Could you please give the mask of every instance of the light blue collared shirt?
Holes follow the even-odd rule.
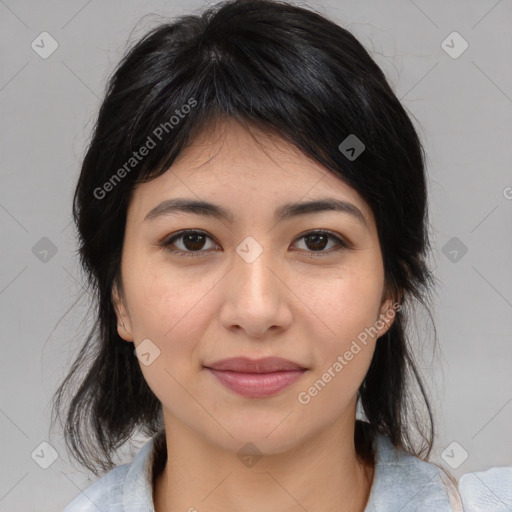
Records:
[[[388,438],[377,434],[376,441],[376,465],[372,487],[365,512],[512,512],[512,466],[508,467],[493,468],[484,472],[466,474],[460,479],[457,490],[444,471],[434,464],[425,461],[394,448]],[[154,453],[154,438],[162,431],[144,444],[132,462],[116,467],[84,490],[65,508],[62,512],[155,512],[152,495],[152,472]]]

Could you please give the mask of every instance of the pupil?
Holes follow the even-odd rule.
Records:
[[[204,235],[200,234],[190,234],[184,236],[184,243],[185,247],[189,250],[197,250],[201,249],[204,244]],[[192,238],[192,243],[187,243],[188,240],[189,242]],[[199,243],[196,239],[200,239]]]
[[[325,248],[326,243],[327,239],[326,235],[320,234],[313,234],[315,235],[310,235],[306,237],[306,245],[311,249],[321,249]],[[318,243],[313,242],[313,244],[309,244],[307,241],[312,239],[318,241],[318,239],[323,239],[324,244],[320,242],[320,246],[318,246]]]

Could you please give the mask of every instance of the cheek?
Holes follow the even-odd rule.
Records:
[[[153,338],[167,345],[175,344],[183,347],[189,339],[194,339],[194,331],[200,331],[201,326],[207,319],[204,315],[207,295],[213,284],[203,273],[202,279],[195,273],[182,270],[177,272],[163,262],[152,262],[147,258],[145,264],[134,265],[133,279],[129,281],[128,295],[130,299],[129,305],[135,339]]]
[[[327,345],[331,345],[338,349],[362,332],[367,327],[374,325],[379,316],[383,282],[383,276],[370,268],[355,268],[351,270],[345,270],[334,275],[309,276],[297,282],[297,295],[302,298],[305,306],[305,312],[310,311],[309,316],[316,319],[317,333],[322,335],[322,339],[331,341]]]
[[[374,353],[376,341],[376,331],[371,329],[375,326],[380,296],[380,288],[361,282],[357,279],[346,279],[330,285],[323,292],[312,297],[319,319],[315,320],[311,335],[315,342],[311,347],[314,354],[315,365],[309,377],[299,391],[296,398],[303,414],[302,418],[308,427],[314,429],[321,417],[325,421],[336,421],[351,404],[355,404],[357,392],[368,370]]]
[[[310,393],[305,389],[312,402],[329,404],[339,410],[348,404],[345,400],[352,399],[366,374],[374,352],[378,327],[376,323],[379,317],[381,295],[383,282],[382,276],[375,272],[370,272],[359,269],[336,276],[331,276],[328,280],[324,275],[315,285],[310,278],[302,281],[299,296],[306,297],[304,311],[308,319],[309,336],[316,342],[310,345],[314,355],[315,365],[314,372],[307,384],[314,386]]]
[[[199,350],[200,342],[211,321],[212,305],[212,295],[207,294],[213,284],[206,279],[201,281],[188,279],[186,272],[182,272],[180,277],[175,273],[171,274],[168,269],[160,269],[154,264],[151,269],[144,273],[145,279],[133,284],[133,288],[129,291],[131,315],[134,332],[135,345],[138,346],[143,340],[148,339],[158,347],[159,354],[150,365],[140,364],[141,370],[148,385],[160,401],[167,406],[171,404],[174,411],[186,411],[191,407],[190,394],[196,396],[195,382],[189,378],[200,369],[201,355]]]

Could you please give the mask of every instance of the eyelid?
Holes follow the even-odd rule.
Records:
[[[335,241],[338,247],[327,251],[319,251],[297,250],[294,252],[299,252],[310,258],[325,257],[335,254],[341,251],[347,250],[352,248],[354,246],[342,236],[334,232],[327,229],[320,229],[313,229],[307,230],[298,235],[295,239],[294,243],[304,238],[308,235],[318,234],[319,235],[326,235]]]
[[[354,246],[344,237],[327,229],[318,228],[307,230],[298,235],[294,240],[294,244],[308,235],[326,235],[337,243],[338,248],[333,250],[323,251],[296,250],[294,251],[307,255],[307,257],[320,257],[327,256],[340,251],[350,249]],[[158,246],[163,248],[174,254],[185,257],[190,256],[195,257],[210,253],[212,250],[184,251],[180,249],[171,249],[172,245],[175,241],[188,234],[200,234],[211,240],[216,244],[219,245],[213,237],[206,232],[200,229],[184,229],[164,238],[161,242],[157,243]]]
[[[198,251],[184,251],[180,249],[172,249],[172,244],[175,241],[188,234],[199,234],[203,235],[211,240],[216,244],[219,245],[211,235],[204,231],[199,229],[186,229],[177,232],[165,237],[161,242],[157,243],[157,245],[174,254],[177,254],[181,256],[202,256],[203,254],[207,254],[212,251],[206,251],[202,250]]]

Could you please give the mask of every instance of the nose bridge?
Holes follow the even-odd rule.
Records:
[[[259,242],[252,236],[248,236],[237,246],[234,266],[235,274],[235,279],[239,279],[240,288],[242,288],[255,300],[261,300],[265,297],[271,301],[271,288],[276,286],[274,274],[269,269],[276,265],[272,260],[272,251],[269,245],[268,240]]]
[[[229,283],[223,306],[222,320],[225,327],[229,328],[235,325],[243,328],[252,336],[261,336],[268,328],[276,326],[283,327],[291,321],[291,315],[286,305],[285,289],[281,281],[275,274],[279,266],[273,255],[272,249],[266,247],[250,235],[236,247],[232,269],[229,275]]]

